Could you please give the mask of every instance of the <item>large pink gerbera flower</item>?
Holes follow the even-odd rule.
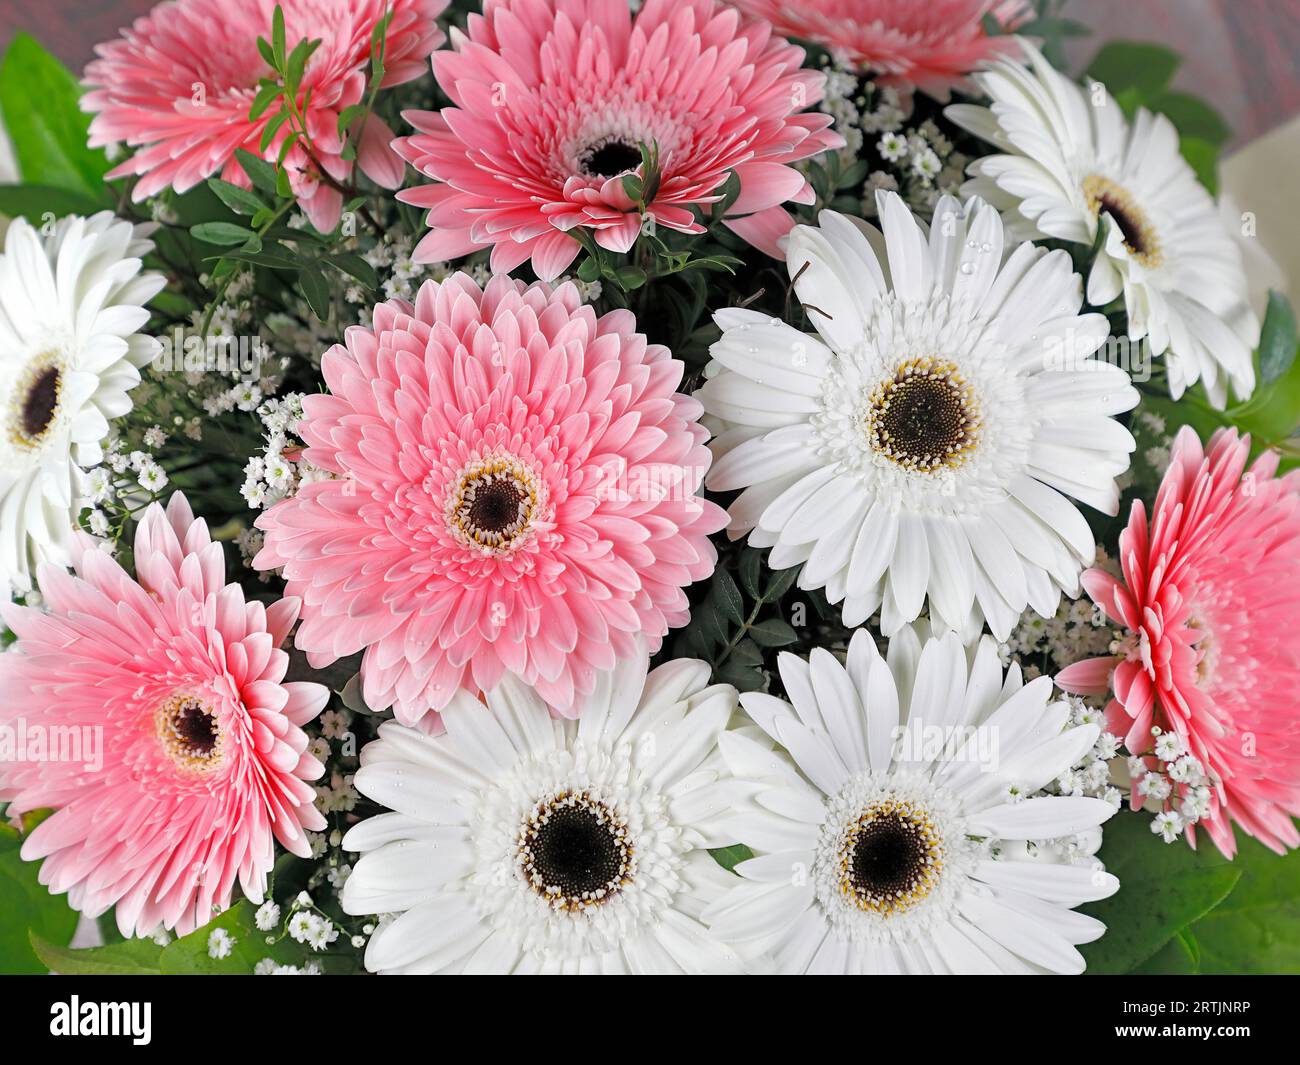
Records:
[[[1181,751],[1188,752],[1212,783],[1207,811],[1196,811],[1214,843],[1230,858],[1236,849],[1230,821],[1275,850],[1300,844],[1292,816],[1300,815],[1300,717],[1295,710],[1300,671],[1300,471],[1277,479],[1278,454],[1267,451],[1244,475],[1250,439],[1222,429],[1211,438],[1207,452],[1189,427],[1175,439],[1170,467],[1158,492],[1150,522],[1140,501],[1134,503],[1128,527],[1120,536],[1121,581],[1097,569],[1083,574],[1085,588],[1112,620],[1130,630],[1119,658],[1076,662],[1057,678],[1062,687],[1084,694],[1115,693],[1107,714],[1107,725],[1152,772],[1165,772]],[[1177,736],[1169,751],[1152,753],[1152,728]],[[1175,797],[1184,791],[1176,768],[1170,778]]]
[[[122,38],[96,47],[99,58],[88,64],[83,108],[97,113],[90,126],[91,147],[123,142],[138,151],[109,174],[113,178],[140,174],[132,195],[137,202],[171,186],[181,193],[214,174],[247,188],[249,181],[234,156],[239,147],[275,160],[290,129],[282,125],[263,154],[258,146],[275,108],[252,120],[248,119],[259,79],[272,74],[255,45],[259,37],[270,40],[273,12],[278,2],[284,11],[288,47],[307,37],[323,41],[307,64],[299,94],[310,140],[311,155],[300,140],[284,159],[294,193],[316,229],[327,232],[337,226],[343,201],[341,191],[322,178],[321,170],[338,185],[347,182],[352,172],[337,125],[341,111],[362,101],[369,71],[372,33],[388,8],[391,12],[384,54],[386,87],[420,77],[428,55],[446,39],[434,21],[448,0],[177,0],[161,4],[122,33]],[[391,189],[401,185],[403,165],[390,146],[394,134],[377,115],[365,118],[357,160],[365,175]]]
[[[768,20],[781,34],[820,45],[845,62],[874,75],[879,83],[918,88],[941,101],[947,99],[951,88],[963,85],[966,75],[987,61],[1009,53],[1013,38],[987,36],[983,20],[990,15],[1006,28],[1015,27],[1033,11],[1027,0],[792,0],[729,0],[749,15]]]
[[[591,692],[598,672],[633,652],[636,633],[656,649],[667,630],[688,618],[684,586],[711,573],[717,558],[707,536],[727,523],[725,512],[696,494],[710,461],[699,403],[675,392],[684,368],[663,346],[649,345],[626,310],[597,317],[569,283],[556,289],[497,276],[483,291],[464,273],[423,285],[414,307],[396,300],[375,307],[373,329],[352,328],[322,359],[322,373],[332,394],[307,396],[300,430],[309,462],[337,477],[308,485],[259,518],[266,537],[258,568],[283,567],[289,589],[306,604],[296,643],[318,663],[367,649],[362,668],[364,698],[373,709],[392,707],[408,725],[445,706],[459,689],[491,690],[507,670],[523,678],[560,714],[576,714],[576,699]]]
[[[238,584],[226,584],[223,552],[178,493],[165,511],[154,503],[137,530],[134,552],[137,580],[83,538],[74,576],[53,565],[42,566],[39,583],[50,612],[8,605],[3,615],[19,642],[0,658],[0,721],[20,745],[15,762],[0,761],[0,795],[18,812],[50,807],[57,811],[30,834],[21,853],[26,860],[44,859],[39,879],[90,917],[114,907],[123,935],[146,935],[161,926],[187,932],[211,919],[214,906],[229,906],[236,879],[247,897],[260,901],[274,858],[274,838],[303,858],[311,853],[306,831],[324,828],[310,784],[324,769],[309,753],[302,726],[316,716],[328,699],[328,689],[316,683],[284,683],[289,656],[279,648],[297,618],[298,602],[285,599],[269,607],[246,601]]]
[[[405,190],[398,198],[428,209],[431,231],[416,249],[419,262],[452,259],[491,245],[493,270],[506,273],[530,257],[537,276],[552,280],[570,264],[581,247],[570,232],[581,226],[603,247],[621,253],[631,248],[646,221],[688,234],[704,231],[690,208],[713,203],[733,170],[740,179],[740,195],[729,211],[731,229],[772,255],[792,222],[781,203],[813,203],[812,187],[790,164],[842,143],[826,114],[800,112],[821,98],[825,75],[800,68],[804,52],[775,37],[765,23],[742,25],[738,13],[709,0],[648,0],[634,20],[626,0],[486,0],[483,15],[470,15],[467,35],[453,32],[453,49],[433,56],[434,75],[455,104],[438,113],[412,112],[405,115],[420,133],[396,142],[398,152],[437,183]],[[642,172],[641,145],[658,147],[661,181],[648,195],[645,214],[624,188],[624,176]]]

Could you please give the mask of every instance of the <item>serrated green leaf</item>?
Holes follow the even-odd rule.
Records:
[[[30,937],[31,945],[36,955],[49,970],[64,975],[108,975],[112,976],[161,975],[162,946],[148,939],[132,939],[106,946],[78,949],[56,946],[33,932]]]
[[[20,32],[14,36],[0,64],[0,112],[23,182],[77,191],[98,202],[105,199],[104,176],[111,167],[103,150],[88,148],[89,115],[82,112],[79,105],[80,89],[74,76],[30,35]]]

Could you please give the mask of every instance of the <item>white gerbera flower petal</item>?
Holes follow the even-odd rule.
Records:
[[[153,247],[147,236],[153,226],[135,226],[104,212],[89,218],[64,217],[44,237],[22,218],[8,226],[0,268],[0,594],[26,585],[40,561],[66,565],[78,513],[90,503],[91,490],[83,471],[101,461],[108,421],[132,408],[128,393],[140,380],[139,371],[157,354],[157,340],[138,335],[150,316],[144,306],[166,283],[162,275],[141,271],[141,257]]]
[[[1024,240],[1045,237],[1092,245],[1102,227],[1099,251],[1087,280],[1088,301],[1097,307],[1123,296],[1130,322],[1129,339],[1149,343],[1152,354],[1166,358],[1170,391],[1175,399],[1199,380],[1215,406],[1224,407],[1229,385],[1243,401],[1254,389],[1253,352],[1260,326],[1250,307],[1241,255],[1212,198],[1180,153],[1177,131],[1166,117],[1140,109],[1130,125],[1115,99],[1099,84],[1080,87],[1052,68],[1037,50],[1026,44],[1029,68],[1004,60],[975,78],[993,106],[953,105],[945,111],[951,120],[1006,152],[976,160],[962,193],[980,196],[1006,210],[1006,226]]]
[[[780,673],[791,702],[754,693],[740,697],[744,708],[767,735],[789,753],[796,770],[740,733],[730,733],[719,746],[734,775],[748,777],[752,788],[727,816],[725,828],[757,852],[735,870],[745,879],[703,913],[715,933],[742,948],[769,953],[781,972],[885,973],[1080,972],[1085,965],[1075,945],[1099,938],[1105,927],[1071,908],[1115,893],[1119,882],[1092,857],[1100,843],[1099,825],[1115,812],[1105,800],[1032,793],[1088,752],[1098,735],[1097,725],[1072,725],[1068,702],[1052,700],[1053,685],[1045,677],[1022,687],[1016,676],[1003,677],[991,637],[967,652],[954,633],[921,641],[908,627],[882,659],[867,630],[855,633],[844,666],[827,652],[815,652],[809,662],[782,655]],[[1096,832],[1091,846],[1070,852],[1050,841]],[[1004,799],[1018,786],[1031,796],[1013,804]]]
[[[441,715],[447,733],[436,737],[392,722],[381,727],[379,739],[363,748],[357,790],[394,810],[359,823],[344,837],[343,846],[363,853],[343,887],[343,908],[353,914],[400,914],[371,937],[366,966],[384,972],[736,972],[744,969],[741,957],[701,923],[699,916],[735,882],[706,851],[732,841],[720,834],[720,824],[747,787],[729,774],[716,746],[738,703],[734,688],[711,684],[704,662],[673,660],[648,674],[644,652],[601,677],[579,721],[555,720],[535,691],[509,676],[481,702],[462,692]]]
[[[878,195],[883,230],[826,211],[819,227],[795,227],[786,253],[795,289],[820,337],[806,335],[779,320],[732,308],[717,315],[723,331],[700,398],[719,429],[708,486],[715,491],[745,489],[732,505],[730,534],[771,550],[773,568],[802,565],[801,588],[824,587],[851,626],[880,611],[884,632],[891,636],[926,610],[937,626],[974,634],[985,621],[1003,639],[1027,606],[1052,614],[1063,590],[1076,594],[1079,571],[1095,556],[1088,525],[1066,496],[1114,515],[1119,504],[1115,478],[1126,469],[1135,441],[1112,415],[1132,408],[1139,398],[1122,369],[1094,358],[1109,329],[1103,315],[1079,315],[1083,287],[1066,254],[1021,244],[1003,261],[1004,234],[997,210],[980,202],[941,198],[929,231],[914,218],[895,193]]]

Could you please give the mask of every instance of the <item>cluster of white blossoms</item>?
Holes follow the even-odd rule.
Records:
[[[951,140],[931,118],[908,126],[912,113],[909,102],[893,87],[876,85],[851,69],[825,58],[827,78],[825,94],[818,107],[835,118],[834,130],[845,139],[845,146],[837,151],[842,168],[854,167],[865,153],[877,155],[882,165],[867,170],[863,180],[862,215],[869,218],[876,215],[875,194],[880,191],[897,191],[914,211],[929,216],[941,195],[956,193],[962,183],[969,157],[955,149]]]

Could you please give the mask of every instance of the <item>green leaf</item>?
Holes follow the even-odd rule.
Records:
[[[31,36],[20,32],[13,39],[0,66],[0,114],[13,147],[15,159],[23,181],[77,191],[98,201],[105,200],[104,176],[111,167],[103,150],[87,147],[90,117],[79,108],[80,89],[73,75]]]
[[[774,572],[771,576],[764,590],[763,597],[764,601],[771,602],[780,599],[790,588],[795,582],[802,568],[798,566]]]
[[[56,946],[33,932],[30,938],[35,954],[49,970],[65,975],[161,975],[162,946],[149,939],[132,939],[102,947],[78,949]]]
[[[277,196],[277,171],[273,165],[244,149],[236,149],[236,156],[242,168],[255,188],[271,196]]]
[[[284,12],[278,3],[273,13],[271,44],[274,64],[277,70],[284,70],[286,58],[286,34]]]
[[[1263,446],[1279,443],[1289,437],[1300,424],[1300,359],[1293,359],[1289,367],[1278,377],[1267,383],[1258,384],[1254,393],[1247,402],[1228,409],[1222,416],[1226,422],[1252,434],[1256,444]]]
[[[720,866],[730,871],[734,871],[734,867],[741,862],[754,857],[753,851],[742,843],[728,847],[711,850],[710,853]]]
[[[329,287],[320,268],[312,263],[300,270],[299,281],[304,297],[312,311],[323,322],[328,319],[331,307],[331,296]]]
[[[48,216],[61,217],[67,214],[89,215],[101,210],[103,206],[80,191],[35,184],[0,185],[0,214],[16,217],[22,217],[38,227],[49,220]]]
[[[1279,292],[1270,290],[1266,312],[1262,327],[1259,346],[1259,375],[1261,384],[1268,385],[1282,377],[1291,367],[1295,360],[1300,339],[1298,335],[1295,313],[1288,300]]]
[[[1165,91],[1142,101],[1150,110],[1165,114],[1182,136],[1195,138],[1220,147],[1226,142],[1231,132],[1226,122],[1216,110],[1201,98],[1183,92]]]
[[[212,178],[207,183],[216,195],[234,212],[241,215],[254,215],[267,206],[254,192],[220,179]]]
[[[311,40],[303,39],[297,44],[289,55],[286,67],[285,80],[287,90],[291,96],[296,96],[296,90],[300,83],[307,62],[321,43],[320,39]]]
[[[759,551],[749,548],[742,554],[739,570],[741,583],[750,597],[756,600],[761,599],[760,582],[763,564],[763,558]]]
[[[282,95],[282,88],[277,84],[269,81],[262,84],[255,96],[250,108],[248,117],[250,121],[255,121],[263,115]]]
[[[743,624],[745,617],[743,597],[735,581],[728,572],[722,569],[717,569],[712,582],[714,594],[723,613],[738,625]]]
[[[242,244],[256,235],[254,231],[243,226],[226,222],[205,222],[192,227],[190,233],[197,240],[219,246],[233,246]]]
[[[24,862],[20,857],[21,838],[15,829],[0,821],[0,915],[0,974],[40,974],[48,971],[31,946],[31,932],[56,945],[67,945],[75,931],[79,916],[68,905],[64,896],[51,894],[38,880],[39,862]]]
[[[1111,94],[1117,96],[1126,90],[1134,90],[1146,100],[1167,86],[1181,62],[1177,53],[1161,45],[1146,42],[1126,41],[1114,41],[1103,46],[1086,69],[1086,76],[1103,83]]]
[[[749,636],[758,644],[768,647],[781,647],[796,642],[798,634],[791,625],[781,619],[770,619],[752,626],[749,630]]]
[[[1132,970],[1132,974],[1149,975],[1195,975],[1199,970],[1199,950],[1194,937],[1190,931],[1183,929],[1153,956]]]
[[[1237,832],[1238,852],[1231,866],[1240,873],[1240,881],[1228,898],[1190,929],[1200,950],[1199,967],[1202,973],[1300,974],[1300,851],[1292,851],[1283,856],[1275,854],[1256,841]]]
[[[1191,167],[1199,180],[1211,194],[1217,194],[1218,184],[1218,166],[1219,150],[1213,143],[1193,137],[1181,137],[1180,142],[1180,152]]]
[[[1087,961],[1089,974],[1113,974],[1131,972],[1158,952],[1183,929],[1205,915],[1230,894],[1242,873],[1206,844],[1195,852],[1182,840],[1167,844],[1150,831],[1151,816],[1124,811],[1106,822],[1100,858],[1120,882],[1119,891],[1111,897],[1080,908],[1107,925],[1107,931],[1099,940],[1079,947]]]
[[[336,268],[357,280],[367,287],[373,289],[379,285],[374,268],[360,256],[349,253],[338,253],[330,256],[329,260]]]
[[[269,957],[281,964],[301,965],[313,954],[308,948],[286,937],[275,944],[267,944],[266,939],[268,934],[257,929],[255,923],[256,907],[246,899],[241,901],[205,926],[167,945],[161,952],[160,967],[164,974],[179,975],[250,974],[258,962]],[[216,929],[224,929],[234,940],[230,955],[220,960],[209,956],[209,939]]]

